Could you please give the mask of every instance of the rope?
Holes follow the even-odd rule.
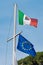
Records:
[[[13,23],[12,22],[14,17],[12,15],[9,23],[9,28],[7,37],[7,41],[9,39],[9,35],[11,30],[11,27]]]
[[[9,37],[10,30],[11,22],[10,20],[9,27],[8,35]],[[7,38],[8,40],[8,37]]]
[[[5,60],[5,65],[7,65],[7,56],[8,48],[8,44],[6,44],[6,49]]]
[[[9,28],[7,36],[7,41],[9,38],[9,36],[11,29],[10,29],[12,25],[13,16],[12,15],[9,23]],[[6,48],[5,59],[5,65],[7,65],[7,60],[8,48],[8,43],[6,44]],[[13,7],[13,5],[10,1],[10,0],[9,1],[9,2]]]
[[[6,48],[5,59],[5,65],[7,65],[7,59],[8,47],[8,43],[6,44]],[[12,23],[12,16],[9,23],[9,28],[7,38],[8,40],[10,32],[11,28],[10,30]]]

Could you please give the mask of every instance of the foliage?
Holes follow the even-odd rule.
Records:
[[[29,56],[25,58],[18,61],[18,65],[43,65],[43,52],[37,52],[36,56],[35,57]]]

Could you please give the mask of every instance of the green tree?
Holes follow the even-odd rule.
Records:
[[[37,52],[36,56],[35,57],[29,56],[28,56],[25,58],[18,61],[18,65],[22,65],[20,64],[25,65],[43,65],[43,52]]]

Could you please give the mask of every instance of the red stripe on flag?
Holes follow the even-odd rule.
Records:
[[[38,19],[35,19],[31,18],[31,22],[30,25],[36,27],[37,27],[38,21]]]

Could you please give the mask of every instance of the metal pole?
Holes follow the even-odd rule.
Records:
[[[14,36],[8,39],[7,38],[7,42],[11,41],[12,39],[22,33],[22,31],[20,32]]]
[[[13,39],[13,65],[17,65],[16,54],[16,38],[15,36]],[[17,5],[15,3],[14,8],[14,35],[13,33],[14,37],[16,34],[16,15]]]

